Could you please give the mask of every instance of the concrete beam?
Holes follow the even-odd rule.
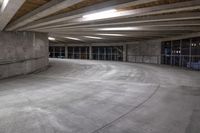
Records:
[[[97,34],[104,34],[102,33],[113,34],[123,34],[127,36],[133,37],[142,36],[159,36],[180,35],[188,33],[193,33],[190,31],[172,31],[174,32],[170,31],[133,31],[135,32],[131,31],[121,32],[113,31],[109,31],[107,32],[103,31],[93,32],[95,31],[91,32],[92,31],[85,33],[87,32],[64,32],[58,31],[60,32],[52,32],[48,34],[51,36],[59,36],[63,37],[70,36],[75,36],[79,37],[87,35],[96,36],[100,36]]]
[[[191,0],[193,1],[186,2],[182,2],[171,4],[164,5],[152,7],[143,8],[139,9],[132,10],[125,12],[128,14],[125,16],[119,16],[119,18],[123,18],[140,16],[147,15],[157,14],[174,12],[181,11],[185,11],[189,10],[198,9],[200,8],[200,1],[198,0]],[[38,27],[39,27],[47,25],[64,21],[73,19],[74,18],[81,17],[81,15],[91,13],[86,11],[84,12],[87,8],[82,11],[83,10],[77,10],[74,12],[58,15],[44,19],[42,19],[31,24],[26,27],[22,28],[22,30],[32,29]],[[97,22],[102,20],[95,20],[97,21],[93,21],[93,22]],[[116,19],[114,18],[109,18],[109,20]],[[98,7],[97,10],[95,11],[98,11]],[[104,22],[106,20],[105,18]],[[93,9],[95,8],[94,6]],[[101,9],[102,11],[102,6]]]
[[[110,1],[105,2],[87,7],[83,8],[67,13],[57,15],[43,19],[39,20],[35,22],[31,23],[25,27],[20,29],[24,30],[25,29],[35,28],[36,27],[45,25],[54,23],[61,22],[65,20],[69,20],[74,18],[79,17],[83,15],[92,13],[106,10],[114,8],[121,8],[126,7],[132,5],[142,4],[150,2],[155,1],[155,0],[122,0],[117,0],[119,1],[114,0],[110,0]]]
[[[52,29],[63,28],[69,29],[86,28],[102,28],[106,26],[109,27],[123,27],[121,26],[125,27],[140,26],[147,26],[151,27],[160,26],[199,26],[200,24],[200,20],[179,20],[177,21],[161,21],[155,22],[157,21],[153,22],[138,22],[132,21],[125,23],[115,22],[117,23],[105,23],[101,24],[85,25],[72,26],[68,27],[59,27],[55,28],[51,27]],[[37,30],[46,29],[50,29],[46,27],[44,28],[37,28]],[[199,17],[200,19],[200,16]]]
[[[56,12],[71,6],[80,2],[85,1],[83,0],[53,0],[44,5],[29,13],[19,19],[13,23],[11,23],[7,29],[9,31],[13,30],[17,28],[25,25],[29,23],[44,17],[52,14]]]
[[[148,25],[153,24],[151,25],[160,24],[167,24],[167,23],[172,25],[175,24],[186,24],[190,25],[190,23],[193,24],[199,24],[198,21],[200,21],[195,19],[200,19],[200,13],[198,12],[187,12],[185,13],[166,14],[152,16],[148,16],[137,18],[132,18],[132,17],[125,19],[117,19],[110,21],[109,20],[105,21],[96,22],[95,24],[92,22],[85,22],[79,23],[81,22],[74,23],[70,23],[65,21],[61,23],[57,23],[43,27],[39,28],[35,28],[35,30],[39,30],[46,29],[63,27],[72,28],[91,27],[102,26],[107,26],[126,25],[134,25],[139,26],[144,25]]]
[[[155,26],[151,25],[147,26],[148,25],[140,26],[134,26],[134,25],[132,26],[136,29],[132,30],[132,32],[139,31],[200,31],[200,26],[199,26],[200,24],[196,25],[198,26],[184,26],[186,25],[182,26],[178,25],[172,26],[165,26],[153,25]],[[62,28],[58,28],[46,29],[40,30],[41,33],[41,31],[46,32],[56,32],[61,31],[66,32],[64,31],[71,32],[84,32],[86,33],[91,31],[99,33],[97,32],[102,31],[98,29],[101,28],[99,29],[104,28],[113,28],[111,27],[100,27],[84,28],[74,28],[60,27]],[[122,33],[125,31],[120,31],[114,30],[117,32],[122,32]],[[128,25],[131,26],[133,25]],[[108,31],[103,31],[106,32]],[[122,24],[121,26],[123,26]]]
[[[0,18],[0,31],[2,31],[10,21],[12,18],[16,13],[25,1],[26,0],[9,0],[7,4],[7,6],[6,4],[3,10],[1,7]]]
[[[196,33],[191,33],[178,36],[165,38],[163,39],[159,39],[159,41],[163,41],[176,40],[180,40],[185,38],[189,38],[196,37],[200,36],[200,32],[194,32]]]

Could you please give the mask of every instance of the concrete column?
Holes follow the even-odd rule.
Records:
[[[65,58],[68,58],[68,46],[65,46]]]
[[[123,47],[123,61],[126,62],[127,60],[127,44],[124,44]]]
[[[89,59],[92,60],[92,46],[89,46]]]
[[[181,53],[182,49],[182,40],[180,40],[180,48],[179,61],[179,66],[182,67],[182,51]]]
[[[171,43],[171,56],[170,61],[170,65],[172,65],[172,64],[173,58],[172,60],[173,56],[172,49],[173,44],[172,46],[172,40]]]
[[[55,58],[55,47],[53,47],[53,58]]]

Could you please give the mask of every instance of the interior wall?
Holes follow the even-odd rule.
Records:
[[[0,32],[0,78],[3,78],[13,76],[30,73],[44,68],[48,65],[48,43],[49,43],[48,39],[48,35],[43,33],[27,32]]]
[[[141,42],[136,42],[127,44],[127,61],[129,62],[144,63],[148,63],[159,64],[162,62],[160,61],[161,55],[161,42],[159,41],[139,41]]]

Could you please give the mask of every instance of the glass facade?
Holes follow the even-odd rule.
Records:
[[[170,41],[162,42],[162,45],[161,56],[162,54],[161,63],[164,64],[176,66],[184,67],[197,70],[200,70],[200,37],[194,37],[196,38],[191,38],[179,40],[174,40]]]
[[[49,57],[52,58],[65,58],[65,47],[57,46],[50,46],[49,49]]]
[[[67,47],[67,51],[65,51],[65,47],[57,46],[50,46],[49,49],[49,57],[52,58],[66,58],[66,57],[70,59],[90,59],[90,57],[94,60],[104,60],[119,61],[123,61],[123,46],[92,46],[91,49],[91,56],[90,53],[90,47],[88,46],[71,46]],[[67,55],[64,54],[67,53]]]
[[[92,56],[94,60],[106,60],[119,61],[123,61],[123,46],[94,46],[96,47],[92,47]]]
[[[89,59],[89,47],[68,47],[68,58],[71,59]]]

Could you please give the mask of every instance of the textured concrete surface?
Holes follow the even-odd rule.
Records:
[[[127,61],[131,62],[144,63],[160,64],[161,48],[161,41],[141,41],[137,43],[129,44],[127,46]]]
[[[0,32],[0,79],[3,78],[17,75],[26,74],[45,67],[48,65],[48,37],[46,33],[26,32]]]
[[[174,68],[166,66],[159,66],[139,64],[124,63],[120,62],[96,61],[64,60],[50,60],[51,67],[46,71],[39,73],[7,79],[0,80],[0,133],[199,133],[200,129],[200,72],[183,70],[178,68]]]

